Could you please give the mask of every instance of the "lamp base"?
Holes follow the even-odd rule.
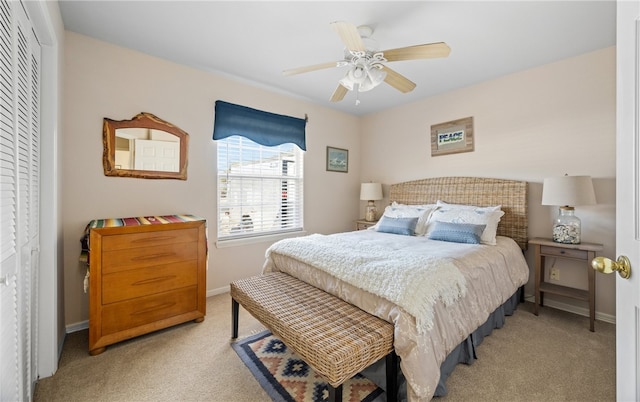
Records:
[[[581,240],[581,222],[579,218],[574,215],[574,208],[565,206],[566,207],[560,207],[558,216],[554,222],[553,229],[553,241],[558,243],[569,244],[580,244]]]
[[[365,215],[365,220],[369,222],[371,222],[376,221],[377,217],[377,209],[374,203],[374,201],[370,200],[369,202],[368,200],[368,205],[366,206]]]

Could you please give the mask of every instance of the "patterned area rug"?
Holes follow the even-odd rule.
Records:
[[[328,384],[312,370],[312,369],[277,338],[267,331],[233,342],[232,346],[239,356],[271,398],[275,401],[317,402],[328,400]],[[370,401],[383,394],[383,390],[362,375],[358,374],[343,384],[343,400],[351,402]]]

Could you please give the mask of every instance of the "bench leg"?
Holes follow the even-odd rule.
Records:
[[[232,298],[232,339],[237,339],[238,335],[238,330],[239,304],[236,300]]]
[[[342,402],[342,384],[335,388],[329,384],[327,384],[328,388],[329,395],[329,399],[328,397],[329,402]]]
[[[397,402],[397,397],[398,385],[397,383],[398,373],[397,369],[398,365],[398,357],[394,349],[393,351],[386,356],[386,390],[387,402]]]

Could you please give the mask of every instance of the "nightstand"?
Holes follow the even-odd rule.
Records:
[[[373,226],[377,223],[377,219],[376,221],[369,221],[362,219],[360,219],[355,221],[356,223],[356,230],[365,230],[372,226]]]
[[[597,255],[595,254],[603,249],[603,245],[594,243],[566,244],[553,242],[551,239],[539,238],[533,238],[528,243],[534,246],[535,276],[535,295],[534,314],[538,316],[538,306],[542,306],[544,293],[556,294],[580,300],[587,301],[589,306],[590,326],[590,331],[594,332],[595,310],[595,270],[591,268],[590,262]],[[585,290],[544,282],[545,270],[545,258],[547,257],[567,259],[583,261],[587,269],[588,281],[588,290]]]

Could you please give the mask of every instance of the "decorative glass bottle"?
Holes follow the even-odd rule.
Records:
[[[377,215],[377,209],[374,202],[372,201],[368,201],[368,205],[366,207],[365,220],[371,222],[376,221]]]
[[[574,207],[564,206],[559,208],[559,214],[554,223],[553,228],[553,241],[555,242],[569,244],[579,244],[581,241],[580,237],[581,235],[581,222],[579,218],[574,215]]]

